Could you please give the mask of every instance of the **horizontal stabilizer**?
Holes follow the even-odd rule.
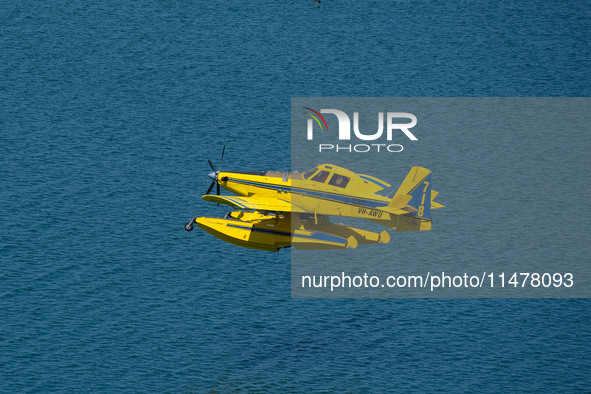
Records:
[[[437,191],[431,191],[431,209],[443,208],[445,206],[441,204],[440,203],[434,202],[435,197],[439,194]]]
[[[411,199],[413,197],[405,194],[401,194],[397,193],[393,198],[389,205],[388,206],[389,208],[400,209],[404,208],[408,203]]]

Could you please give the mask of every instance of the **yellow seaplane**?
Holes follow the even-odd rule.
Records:
[[[213,171],[208,176],[213,180],[203,199],[210,202],[228,205],[237,210],[229,212],[220,218],[204,217],[195,218],[185,224],[186,231],[192,231],[195,223],[202,229],[220,239],[242,247],[275,252],[282,248],[293,246],[300,250],[343,249],[356,247],[360,244],[371,244],[388,243],[391,237],[386,230],[378,233],[331,222],[329,216],[339,217],[362,218],[398,231],[420,231],[431,230],[432,220],[431,211],[444,206],[434,201],[438,193],[432,190],[432,172],[422,167],[412,167],[397,191],[385,196],[376,193],[392,186],[387,183],[370,175],[358,174],[333,164],[323,164],[303,173],[266,171],[256,172],[221,172],[221,165],[225,150],[224,146],[218,170],[208,161]],[[234,196],[220,195],[220,187],[238,195]],[[209,195],[215,185],[217,189],[217,195]]]

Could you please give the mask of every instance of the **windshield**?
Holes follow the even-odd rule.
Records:
[[[310,180],[322,183],[326,182],[327,179],[329,175],[329,172],[327,171],[321,171]]]
[[[304,179],[307,179],[317,171],[319,169],[316,167],[306,172],[302,175]]]

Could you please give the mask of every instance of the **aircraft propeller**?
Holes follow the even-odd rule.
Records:
[[[218,178],[219,173],[220,173],[224,155],[225,151],[225,145],[224,145],[220,161],[220,164],[217,171],[210,160],[208,158],[208,163],[213,171],[207,175],[213,180],[207,191],[204,195],[208,195],[212,191],[213,187],[217,184],[217,195],[220,196],[220,186]],[[189,231],[193,230],[196,219],[194,218],[185,224],[185,230]],[[227,181],[227,177],[223,179]],[[219,202],[218,205],[219,208]]]
[[[220,184],[218,178],[218,174],[220,173],[221,167],[222,164],[225,151],[225,145],[224,145],[220,161],[220,164],[217,171],[216,172],[215,168],[210,160],[208,160],[208,162],[213,172],[212,172],[207,175],[213,180],[207,191],[204,195],[208,195],[216,184],[217,188],[217,195],[220,195]]]

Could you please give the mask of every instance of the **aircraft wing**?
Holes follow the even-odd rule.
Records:
[[[226,196],[206,195],[201,198],[207,201],[216,203],[229,205],[236,209],[254,210],[280,212],[307,213],[307,211],[295,204],[292,204],[288,195],[284,198],[274,197],[254,197],[232,196]]]

